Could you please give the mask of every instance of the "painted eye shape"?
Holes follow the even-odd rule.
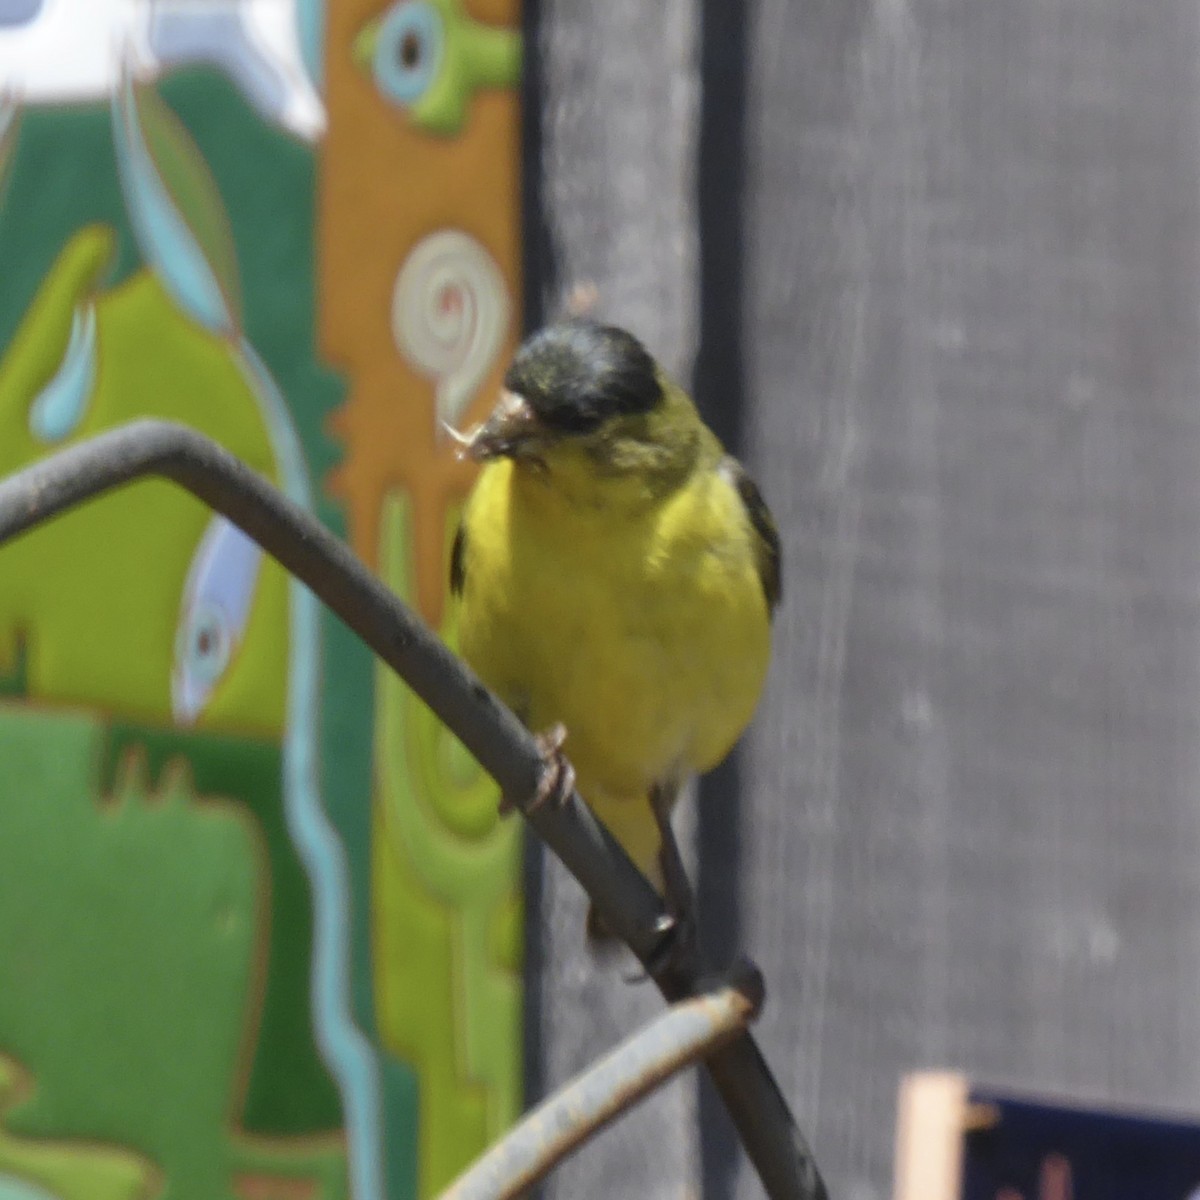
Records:
[[[256,589],[262,555],[258,545],[223,517],[217,516],[211,519],[189,568],[175,638],[174,662],[171,677],[172,711],[178,725],[192,725],[205,710],[212,695],[228,671],[246,631]]]
[[[233,641],[227,616],[221,608],[211,603],[199,602],[193,613],[191,622],[180,631],[187,642],[179,647],[180,656],[197,684],[211,686],[220,679],[229,663]]]
[[[372,71],[380,90],[393,101],[409,107],[418,101],[437,77],[445,50],[445,31],[441,14],[425,0],[406,0],[391,9],[382,20],[372,63]]]

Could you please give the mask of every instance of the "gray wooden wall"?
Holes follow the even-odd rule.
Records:
[[[866,1200],[889,1195],[895,1088],[903,1070],[950,1065],[1033,1086],[1200,1110],[1200,553],[1200,9],[1187,0],[759,0],[745,9],[740,208],[732,228],[714,228],[696,199],[713,181],[713,155],[699,172],[727,78],[710,70],[718,0],[541,1],[544,215],[557,252],[559,290],[584,278],[597,283],[601,314],[635,329],[677,371],[690,375],[706,303],[726,303],[742,382],[741,445],[784,530],[786,579],[770,688],[741,758],[735,814],[738,884],[729,888],[716,838],[701,844],[706,894],[726,896],[737,938],[765,969],[771,995],[759,1033],[836,1196]],[[749,1170],[702,1159],[695,1082],[673,1086],[558,1172],[551,1196],[757,1196]],[[656,1009],[651,989],[623,984],[620,964],[597,970],[581,947],[582,898],[552,865],[544,882],[541,1046],[545,1084],[555,1084]],[[700,266],[726,239],[739,250],[728,283]],[[704,1137],[720,1148],[725,1131],[705,1118]],[[721,332],[707,321],[705,359]]]

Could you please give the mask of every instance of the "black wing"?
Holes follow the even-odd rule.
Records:
[[[466,538],[465,525],[460,521],[454,538],[451,550],[449,568],[449,581],[451,593],[456,596],[461,596],[465,581],[465,560]]]
[[[720,465],[721,471],[735,487],[745,507],[746,512],[756,536],[755,543],[758,570],[769,611],[773,614],[782,597],[782,556],[779,535],[773,518],[757,486],[739,462],[731,456],[725,456]]]

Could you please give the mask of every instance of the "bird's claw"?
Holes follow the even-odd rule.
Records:
[[[542,758],[544,769],[534,796],[527,806],[532,812],[550,801],[558,807],[565,805],[575,788],[575,770],[561,750],[567,736],[567,731],[564,723],[558,722],[545,732],[535,735],[535,740]]]
[[[659,936],[657,944],[645,961],[645,970],[625,977],[626,984],[636,984],[676,974],[686,978],[694,974],[698,964],[698,946],[696,926],[692,913],[676,914],[667,912],[661,915],[656,922],[655,931]]]
[[[561,750],[568,734],[565,725],[559,722],[547,730],[534,736],[542,761],[543,769],[534,796],[522,805],[507,796],[502,797],[500,804],[500,814],[505,814],[520,806],[526,813],[533,812],[550,802],[559,808],[565,805],[575,789],[575,770]]]
[[[659,936],[657,944],[645,961],[645,973],[626,979],[631,983],[677,975],[687,979],[699,966],[699,955],[694,896],[670,821],[674,791],[656,785],[650,792],[650,803],[660,835],[659,863],[663,879],[666,910],[657,920],[655,931]]]

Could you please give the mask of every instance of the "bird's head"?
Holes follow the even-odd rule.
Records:
[[[466,455],[480,462],[510,458],[520,473],[588,503],[614,499],[623,494],[661,490],[684,476],[694,463],[703,427],[688,396],[667,377],[641,343],[624,330],[581,318],[544,328],[521,344],[506,374],[500,399],[487,421],[459,439]]]

